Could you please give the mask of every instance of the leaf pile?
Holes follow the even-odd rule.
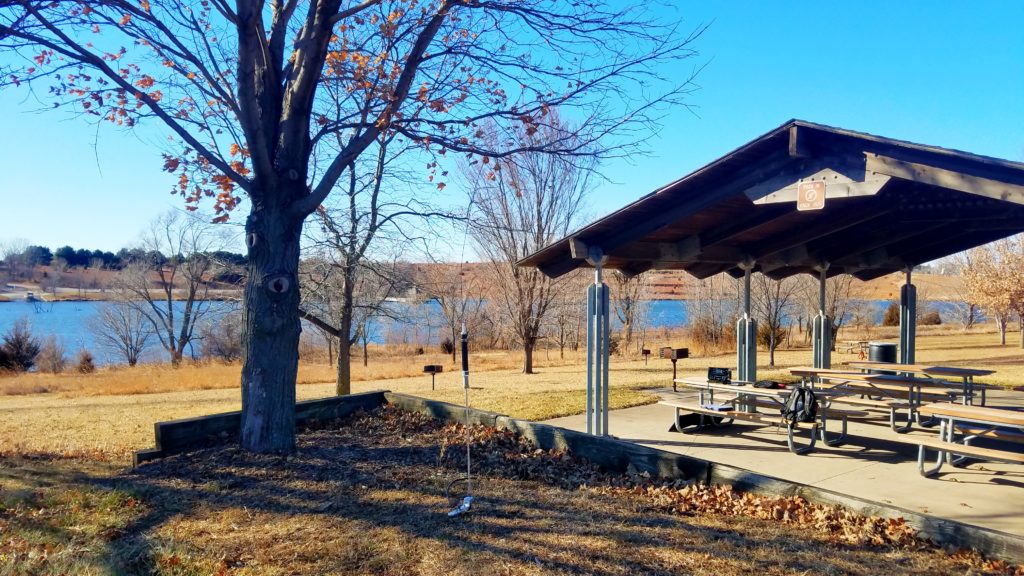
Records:
[[[717,514],[727,516],[745,516],[809,528],[819,531],[834,541],[861,546],[887,546],[897,548],[920,547],[926,544],[917,538],[917,531],[907,525],[903,518],[885,518],[861,515],[841,507],[811,503],[800,497],[776,497],[736,491],[729,485],[692,484],[681,488],[663,485],[594,488],[595,492],[616,496],[635,496],[648,500],[654,509],[679,514]]]
[[[539,449],[535,444],[511,431],[476,425],[469,430],[474,470],[476,474],[542,482],[565,489],[587,490],[595,494],[638,501],[652,510],[684,515],[694,514],[750,517],[815,530],[831,541],[848,545],[916,549],[928,548],[933,544],[919,538],[916,530],[903,519],[863,515],[839,506],[812,503],[799,496],[781,497],[738,491],[727,485],[688,484],[682,481],[667,482],[631,471],[626,474],[605,472],[595,464],[564,451]],[[377,413],[360,418],[355,428],[381,425],[398,428],[405,433],[425,433],[438,426],[430,417],[386,407]],[[462,424],[452,423],[441,426],[441,459],[447,466],[457,469],[465,468],[466,429]],[[1000,560],[987,560],[972,551],[953,551],[958,562],[986,572],[1024,576],[1024,566],[1014,566]]]

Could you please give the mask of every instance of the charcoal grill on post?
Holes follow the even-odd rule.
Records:
[[[432,390],[436,389],[435,388],[435,382],[436,374],[443,372],[443,365],[425,365],[422,372],[431,374],[432,380]]]
[[[673,390],[677,392],[676,377],[676,360],[688,358],[689,354],[688,348],[679,348],[663,347],[659,349],[659,355],[661,358],[671,360],[673,367],[672,382]]]
[[[645,362],[645,366],[647,365],[649,356],[651,355],[651,350],[644,348],[641,352]]]

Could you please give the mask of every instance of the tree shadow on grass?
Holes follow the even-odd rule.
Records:
[[[113,573],[156,572],[168,546],[192,547],[207,560],[237,557],[238,549],[205,540],[204,532],[219,516],[244,512],[264,524],[243,526],[252,557],[239,562],[274,562],[257,548],[280,546],[270,533],[274,523],[292,522],[313,528],[317,536],[338,530],[356,546],[361,540],[380,541],[395,533],[411,555],[439,552],[444,558],[467,559],[461,571],[490,570],[481,563],[511,567],[513,572],[576,574],[666,574],[692,571],[702,566],[717,565],[728,572],[755,572],[768,565],[780,571],[873,572],[859,557],[872,549],[828,544],[809,537],[806,532],[758,520],[671,515],[641,500],[623,499],[580,489],[578,485],[595,480],[592,468],[582,467],[581,480],[572,480],[576,464],[551,465],[540,456],[511,447],[504,453],[474,454],[479,477],[475,480],[477,500],[471,513],[453,520],[445,515],[451,506],[444,493],[445,485],[465,468],[458,445],[442,449],[436,425],[388,430],[355,430],[352,419],[324,430],[305,432],[300,437],[298,453],[288,458],[246,453],[234,444],[173,456],[115,476],[91,472],[61,472],[39,479],[49,485],[123,491],[137,496],[145,505],[129,524],[106,542],[105,567]],[[414,558],[399,559],[400,566],[375,563],[373,558],[347,556],[325,545],[317,547],[316,538],[285,543],[326,570],[365,573],[425,571]],[[183,541],[170,543],[161,538],[169,527]],[[276,568],[293,568],[281,559]],[[180,525],[181,518],[192,523],[186,529]],[[54,530],[53,539],[69,536]],[[206,528],[200,522],[213,518]]]

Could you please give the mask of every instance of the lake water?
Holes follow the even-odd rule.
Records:
[[[51,335],[62,341],[69,358],[83,348],[89,350],[100,364],[121,361],[101,348],[89,327],[90,322],[104,302],[81,301],[34,304],[29,302],[0,302],[0,334],[6,333],[19,318],[28,318],[33,334],[42,339]],[[369,329],[370,341],[374,343],[407,343],[436,344],[442,338],[443,330],[438,321],[436,301],[416,304],[394,304],[396,317],[410,318],[410,321],[384,320],[374,322]],[[648,328],[681,327],[688,324],[688,307],[686,301],[672,300],[649,301]],[[955,304],[950,302],[929,302],[929,306],[939,311],[944,321],[950,321]],[[149,349],[144,356],[143,361],[158,361],[164,359],[156,339],[152,337]],[[876,324],[880,322],[889,301],[871,301]],[[306,327],[305,332],[308,337],[316,338],[314,330]],[[217,303],[221,308],[238,306],[234,303]],[[198,349],[185,351],[191,355],[198,354]]]

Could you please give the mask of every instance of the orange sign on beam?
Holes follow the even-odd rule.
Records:
[[[799,182],[797,190],[797,211],[820,210],[824,208],[825,196],[825,181],[819,181]]]

